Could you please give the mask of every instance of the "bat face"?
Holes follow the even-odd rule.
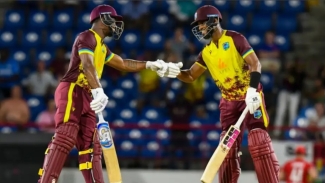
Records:
[[[97,127],[98,129],[99,140],[102,147],[104,148],[108,148],[112,147],[113,143],[113,141],[110,134],[110,130],[107,122],[101,122],[103,123],[99,123]]]
[[[240,130],[235,128],[234,126],[231,126],[227,133],[223,139],[222,144],[221,142],[221,147],[223,152],[227,152],[229,151],[236,140],[239,134],[240,134]]]

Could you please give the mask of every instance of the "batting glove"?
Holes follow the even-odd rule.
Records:
[[[96,114],[103,111],[105,108],[108,102],[108,98],[104,92],[102,88],[95,88],[97,89],[92,89],[91,92],[93,96],[93,99],[91,103],[90,104],[91,109],[94,111],[95,111]]]
[[[163,68],[158,70],[157,73],[160,77],[176,78],[179,74],[181,70],[179,69],[183,66],[182,62],[174,63],[167,63],[163,62],[165,61],[159,60],[156,62],[161,62],[166,64],[167,66],[168,67],[163,67]]]
[[[153,71],[156,71],[160,69],[167,68],[167,66],[164,61],[163,63],[161,62],[159,61],[161,60],[156,60],[158,61],[147,61],[146,64],[146,69],[149,69]]]
[[[260,107],[261,103],[261,98],[259,94],[256,90],[255,88],[249,87],[247,91],[245,101],[250,113],[251,114],[252,114]]]

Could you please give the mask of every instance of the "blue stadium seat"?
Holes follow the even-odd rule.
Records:
[[[28,31],[24,32],[23,36],[22,45],[20,46],[25,47],[29,47],[27,48],[36,47],[40,47],[42,43],[42,41],[41,34],[37,31]]]
[[[118,0],[114,1],[114,4],[111,4],[115,9],[118,14],[121,14],[122,12],[123,5],[124,7],[128,2],[129,4],[130,0]]]
[[[276,0],[263,0],[259,2],[259,10],[258,12],[262,14],[268,14],[270,16],[269,14],[275,12],[277,12],[279,9],[279,4],[281,3]]]
[[[246,35],[246,37],[248,41],[251,45],[254,48],[252,49],[258,50],[263,45],[264,39],[264,35],[254,33],[250,33]]]
[[[107,46],[111,51],[114,50],[114,49],[116,45],[116,40],[115,40],[111,37],[105,37],[104,41]]]
[[[66,45],[66,36],[64,32],[54,31],[52,31],[47,33],[47,42],[46,47],[49,49],[56,49],[58,47],[62,47]]]
[[[276,32],[282,34],[288,34],[297,30],[297,26],[298,26],[296,17],[295,16],[287,15],[279,15],[277,16],[276,27]]]
[[[271,92],[273,90],[274,82],[274,77],[272,73],[268,72],[263,72],[261,76],[261,82],[263,86],[263,91],[267,92]]]
[[[214,5],[221,11],[228,11],[230,7],[230,1],[228,0],[215,0],[213,1],[213,5]]]
[[[126,30],[128,31],[124,31],[120,39],[120,43],[121,47],[124,51],[128,53],[130,50],[135,49],[136,49],[140,46],[141,42],[141,35],[139,31],[135,30]]]
[[[111,88],[108,94],[109,97],[113,99],[117,102],[120,103],[120,102],[124,104],[124,103],[128,101],[129,98],[128,98],[127,94],[123,89],[119,88]]]
[[[217,118],[218,120],[220,112],[219,109],[219,103],[218,103],[214,101],[209,101],[211,102],[207,102],[206,105],[206,109],[211,118]]]
[[[286,35],[283,35],[277,34],[275,38],[275,42],[278,48],[282,51],[288,51],[290,48],[290,37]]]
[[[155,14],[165,13],[168,12],[170,5],[168,1],[160,0],[162,1],[150,0],[149,1],[149,3],[147,3],[144,1],[149,7],[150,11],[154,13]]]
[[[159,144],[158,143],[154,141],[151,141],[147,143],[144,147],[141,152],[141,156],[145,158],[154,158],[161,157],[163,153],[162,154],[162,149],[161,149]]]
[[[248,145],[248,132],[249,134],[248,130],[245,130],[243,135],[242,144],[241,143],[242,147],[247,147]]]
[[[22,28],[24,26],[25,22],[25,16],[23,11],[17,10],[10,10],[12,11],[7,11],[5,15],[4,26],[4,27],[9,29],[10,27],[11,29]]]
[[[253,16],[252,23],[250,27],[250,32],[253,33],[258,33],[260,34],[265,32],[269,30],[271,30],[272,26],[272,21],[271,16],[267,15],[266,15],[257,14]]]
[[[163,120],[161,115],[161,111],[159,109],[148,107],[147,107],[142,110],[141,118],[142,117],[144,119],[149,121],[150,123],[154,122],[155,123],[161,123]]]
[[[245,15],[233,14],[235,15],[230,15],[227,22],[227,29],[231,30],[235,30],[239,32],[244,31],[246,30],[247,26],[246,16]]]
[[[46,62],[47,67],[50,64],[54,57],[54,50],[37,50],[37,56],[36,54],[37,58],[36,56],[37,61],[42,61]]]
[[[8,48],[8,47],[11,48],[17,46],[17,41],[15,33],[12,31],[0,31],[0,47],[5,48],[5,47]]]
[[[77,29],[78,30],[83,31],[90,28],[91,27],[90,20],[89,15],[90,17],[90,13],[87,11],[88,12],[83,12],[78,16]],[[89,2],[91,2],[90,0]]]
[[[19,63],[19,65],[23,67],[28,65],[30,64],[29,61],[30,63],[29,53],[25,50],[15,49],[17,50],[13,50],[11,57]]]
[[[136,157],[138,156],[138,152],[136,147],[131,141],[127,140],[123,141],[122,141],[118,147],[118,150],[117,151],[118,157],[122,157],[127,158]]]
[[[165,38],[163,34],[163,33],[152,31],[148,31],[145,37],[145,48],[149,50],[162,50],[164,48]]]
[[[296,14],[303,12],[305,9],[305,3],[306,3],[305,1],[297,0],[286,0],[288,1],[284,1],[284,7],[282,12],[289,15]]]
[[[29,30],[35,30],[47,28],[49,24],[49,17],[47,13],[48,12],[40,11],[33,11],[30,13],[28,26]]]
[[[238,0],[238,2],[237,0],[234,8],[234,11],[239,14],[243,14],[254,11],[255,7],[255,2],[252,0]]]
[[[111,88],[111,82],[110,78],[106,77],[102,77],[100,80],[102,87],[104,90],[104,91],[112,89]]]
[[[54,13],[53,20],[53,24],[52,24],[54,29],[57,30],[64,31],[68,29],[72,28],[73,24],[73,15],[72,11],[57,11]]]
[[[134,143],[135,145],[139,147],[140,146],[144,145],[145,141],[145,139],[143,137],[142,131],[138,129],[132,129],[128,131],[128,136],[130,141]]]
[[[217,147],[219,145],[221,130],[211,130],[207,132],[207,141],[211,147]]]
[[[221,91],[215,91],[213,95],[213,100],[214,100],[219,103],[222,97],[222,95]]]
[[[7,126],[0,126],[0,133],[6,134],[13,133],[14,133],[18,131],[18,128],[17,127]]]
[[[122,77],[118,79],[117,86],[125,91],[127,96],[128,96],[129,99],[133,99],[137,98],[138,94],[137,83],[136,79],[133,77]]]
[[[171,83],[170,88],[175,94],[176,95],[177,95],[182,92],[182,87],[183,83],[177,79],[172,79]]]
[[[87,7],[89,11],[90,11],[97,6],[102,4],[106,4],[107,2],[107,0],[89,0],[87,4]]]
[[[137,123],[138,121],[138,119],[136,111],[132,109],[128,108],[123,108],[125,109],[120,110],[117,115],[117,118],[122,120],[126,123]]]
[[[166,146],[169,145],[170,141],[170,136],[171,136],[170,132],[171,134],[170,130],[162,129],[158,130],[157,129],[155,136],[156,136],[156,140],[158,143],[164,145],[162,146]]]
[[[172,28],[173,22],[173,21],[169,16],[169,15],[165,13],[163,14],[158,14],[152,17],[151,22],[151,26],[153,30],[166,30]]]
[[[43,97],[41,96],[29,95],[25,97],[30,110],[31,116],[31,121],[35,121],[39,113],[45,110],[46,109],[46,105]]]

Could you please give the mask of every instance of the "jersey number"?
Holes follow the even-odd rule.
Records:
[[[299,183],[303,181],[303,171],[304,171],[302,166],[293,166],[293,168],[290,174],[290,177],[289,178],[291,182],[295,183]]]

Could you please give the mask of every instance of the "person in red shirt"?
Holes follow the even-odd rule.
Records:
[[[308,183],[313,181],[317,178],[318,174],[313,164],[305,160],[306,150],[304,146],[298,146],[295,151],[296,155],[297,156],[293,159],[285,163],[285,165],[281,168],[280,173],[280,180],[284,181],[287,183]]]

